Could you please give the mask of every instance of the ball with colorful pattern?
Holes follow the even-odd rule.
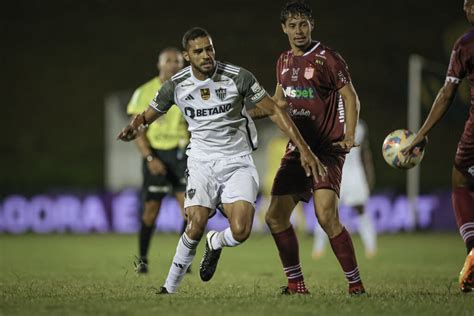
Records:
[[[415,137],[415,134],[405,129],[399,129],[390,133],[385,139],[383,143],[382,149],[382,153],[385,161],[392,167],[398,169],[409,169],[419,164],[423,158],[424,154],[424,148],[416,148],[411,155],[406,156],[401,153],[401,150],[407,146],[412,142]]]

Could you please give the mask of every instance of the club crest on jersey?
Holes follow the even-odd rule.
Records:
[[[201,97],[202,99],[206,101],[209,100],[210,96],[210,92],[209,88],[203,88],[205,89],[200,89]]]
[[[311,67],[306,67],[305,70],[304,74],[304,78],[309,80],[310,79],[313,77],[315,68]]]
[[[224,100],[226,96],[226,92],[227,92],[225,88],[218,88],[220,89],[216,89],[215,92],[218,98],[222,101]]]

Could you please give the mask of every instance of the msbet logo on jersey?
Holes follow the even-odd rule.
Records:
[[[316,93],[314,89],[311,87],[306,87],[308,88],[302,87],[287,87],[283,90],[285,97],[297,99],[313,99],[316,97]]]

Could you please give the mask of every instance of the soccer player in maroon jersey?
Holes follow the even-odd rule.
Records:
[[[311,35],[314,25],[312,11],[306,3],[299,1],[293,1],[285,5],[281,13],[281,22],[283,31],[288,37],[291,49],[281,54],[277,64],[277,84],[274,99],[280,106],[285,107],[311,149],[327,168],[328,176],[317,181],[305,176],[304,170],[300,167],[299,152],[290,140],[274,181],[270,206],[266,216],[266,221],[273,235],[288,282],[287,286],[282,288],[283,294],[307,293],[299,258],[298,241],[290,221],[291,213],[300,200],[307,202],[313,196],[316,215],[321,226],[328,235],[332,248],[344,272],[349,284],[349,293],[355,295],[365,293],[358,269],[355,253],[350,235],[340,222],[338,216],[339,191],[345,155],[351,148],[356,146],[354,139],[359,110],[359,100],[351,81],[346,63],[337,52],[317,41],[312,40]],[[250,112],[253,118],[265,117],[261,110],[255,109]]]
[[[469,117],[458,145],[452,170],[452,202],[458,227],[467,249],[468,254],[459,277],[460,288],[464,292],[470,292],[474,287],[474,254],[473,250],[474,244],[474,180],[474,58],[474,28],[470,29],[458,39],[454,46],[451,57],[444,86],[440,89],[427,118],[411,144],[403,150],[403,154],[409,154],[417,148],[424,145],[426,137],[435,124],[439,122],[452,103],[459,85],[463,78],[467,77],[470,83],[471,93],[471,105]],[[464,9],[468,22],[474,27],[474,0],[464,0]]]

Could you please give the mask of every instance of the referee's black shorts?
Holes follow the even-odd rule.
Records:
[[[184,192],[186,188],[186,180],[185,173],[187,166],[187,156],[182,154],[182,149],[175,148],[177,149],[165,150],[161,150],[153,149],[153,155],[165,164],[167,172],[166,175],[152,175],[149,170],[147,160],[143,158],[143,165],[142,169],[143,175],[143,181],[142,194],[144,201],[154,200],[161,201],[164,196],[168,194],[174,194],[178,192]]]

